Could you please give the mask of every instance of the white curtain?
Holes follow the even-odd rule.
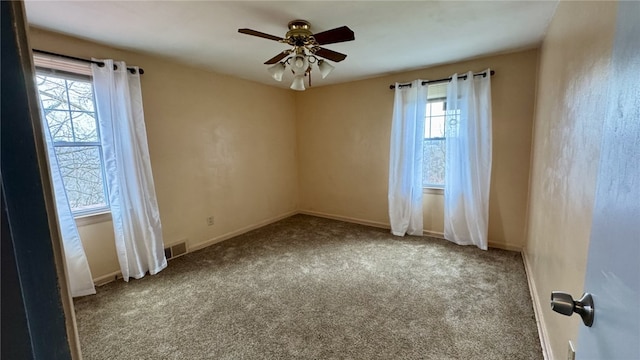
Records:
[[[104,62],[105,66],[92,65],[93,79],[107,181],[118,257],[122,274],[125,281],[132,277],[137,279],[143,277],[147,271],[153,275],[165,268],[167,264],[164,254],[161,224],[150,163],[142,103],[140,80],[138,68],[133,75],[128,71],[126,63],[109,60],[95,60]],[[114,71],[114,62],[118,69]]]
[[[486,69],[486,76],[473,76],[472,72],[466,73],[466,79],[458,78],[458,74],[453,74],[447,89],[447,122],[445,131],[446,139],[446,161],[444,203],[445,238],[460,245],[474,245],[486,251],[488,245],[487,235],[488,229],[488,213],[492,152],[491,95],[490,70]]]
[[[47,151],[49,170],[51,178],[59,228],[62,241],[70,290],[73,297],[84,296],[96,293],[90,270],[86,256],[68,200],[62,176],[54,149],[52,137],[46,120],[43,126]],[[44,114],[41,119],[45,119]]]
[[[395,93],[390,145],[389,187],[388,191],[389,213],[392,234],[397,236],[412,235],[423,236],[422,170],[424,127],[427,97],[427,86],[422,86],[421,80],[415,80],[408,86],[401,87],[399,83],[395,83]]]

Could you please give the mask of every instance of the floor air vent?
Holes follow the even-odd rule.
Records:
[[[174,258],[175,258],[184,254],[187,252],[187,248],[186,239],[185,241],[178,243],[164,249],[166,259],[168,260]]]

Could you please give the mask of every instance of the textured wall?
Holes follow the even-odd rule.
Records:
[[[155,57],[115,49],[36,29],[31,29],[30,40],[34,48],[87,58],[110,58],[119,59],[144,68],[145,73],[141,78],[150,155],[166,245],[188,238],[191,247],[213,239],[297,210],[297,170],[294,108],[294,95],[289,91],[213,73]],[[119,270],[116,258],[110,221],[83,226],[80,230],[94,278]],[[208,226],[206,219],[210,216],[215,216],[215,226]]]
[[[394,92],[388,89],[389,84],[417,79],[437,79],[449,76],[455,72],[480,71],[490,67],[497,72],[492,81],[493,131],[494,140],[490,205],[489,240],[492,245],[518,249],[523,248],[529,173],[530,151],[538,54],[537,49],[509,54],[482,58],[474,60],[344,84],[310,89],[296,95],[298,130],[300,191],[301,210],[357,219],[380,224],[389,224],[387,198],[390,131]],[[425,231],[443,232],[443,208],[442,195],[427,194],[425,198]]]
[[[578,296],[582,294],[592,216],[598,162],[600,153],[601,130],[606,110],[607,83],[615,21],[616,2],[560,2],[546,36],[541,51],[532,161],[529,219],[526,253],[532,271],[530,275],[538,292],[537,296],[542,306],[541,320],[549,336],[553,358],[562,359],[566,355],[568,341],[576,339],[580,319],[576,316],[569,318],[552,312],[548,305],[550,292],[554,290],[563,290]]]
[[[431,79],[446,77],[455,72],[480,71],[490,67],[498,73],[492,79],[494,152],[490,204],[489,240],[492,245],[516,249],[524,247],[524,232],[529,173],[530,147],[538,52],[531,50],[479,59],[345,84],[310,89],[302,93],[295,93],[204,71],[157,58],[98,45],[32,28],[31,39],[33,47],[83,57],[105,57],[123,59],[146,69],[142,82],[151,159],[163,224],[165,243],[169,244],[187,238],[193,246],[297,209],[363,220],[388,225],[387,193],[389,138],[393,93],[387,86],[396,81],[405,82],[416,78]],[[118,270],[109,221],[81,226],[80,230],[95,278]],[[425,231],[443,232],[442,195],[425,194]],[[208,228],[205,218],[213,215],[217,224]]]

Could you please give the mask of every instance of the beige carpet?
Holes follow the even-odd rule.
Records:
[[[77,319],[84,359],[543,359],[522,260],[519,253],[491,249],[485,252],[473,247],[461,247],[440,239],[391,236],[387,230],[302,215],[298,215],[170,261],[168,268],[157,275],[126,283],[119,281],[100,287],[97,294],[76,300]]]

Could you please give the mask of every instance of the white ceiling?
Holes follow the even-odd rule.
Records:
[[[293,2],[267,1],[44,1],[25,0],[28,22],[34,26],[120,48],[158,55],[218,72],[275,86],[288,87],[290,81],[277,82],[270,77],[263,62],[285,49],[287,45],[261,38],[239,34],[236,29],[248,28],[283,37],[291,20],[302,19],[310,21],[314,34],[347,24],[355,33],[355,41],[326,45],[325,47],[348,55],[325,80],[315,73],[313,79],[314,86],[339,83],[410,70],[487,55],[534,47],[540,43],[557,5],[557,1],[300,1]]]

